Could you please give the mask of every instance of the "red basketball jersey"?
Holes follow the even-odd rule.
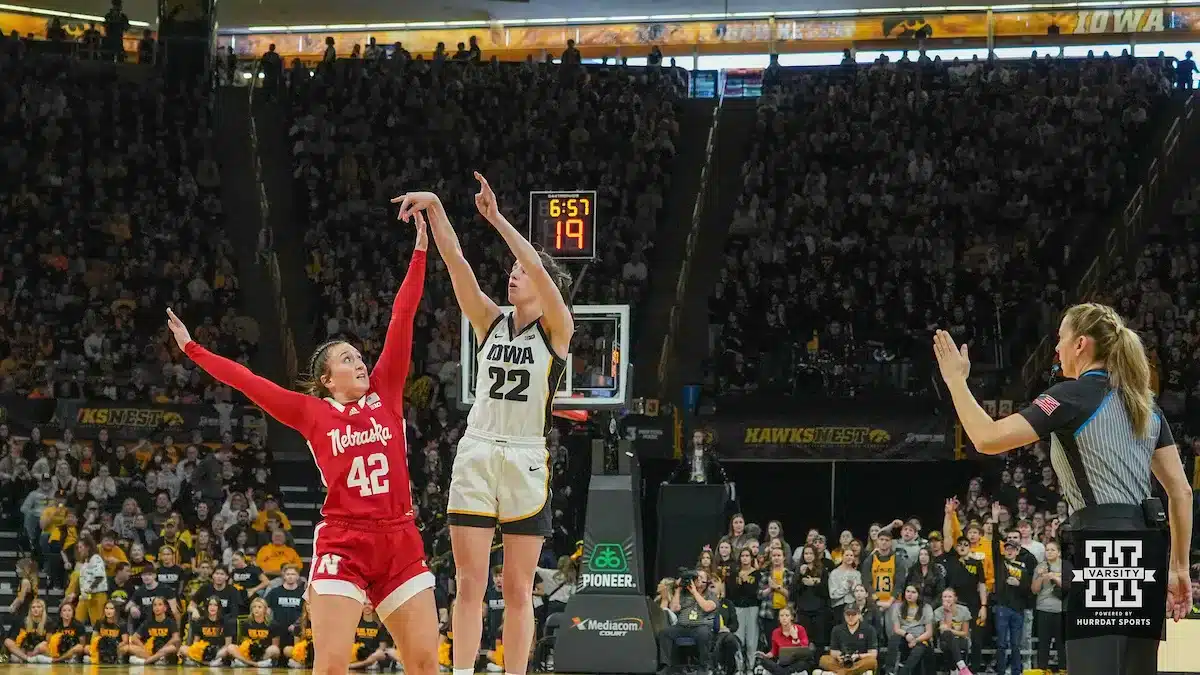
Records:
[[[321,514],[328,519],[385,523],[412,521],[414,516],[407,463],[403,396],[411,358],[413,319],[422,294],[426,261],[425,251],[416,251],[396,299],[382,352],[370,376],[368,392],[357,401],[343,405],[329,398],[324,400],[280,387],[233,361],[211,353],[193,341],[186,345],[185,353],[216,379],[242,392],[268,414],[305,436],[328,492]]]
[[[354,403],[343,405],[331,399],[320,400],[312,399],[311,428],[305,436],[328,493],[321,513],[327,518],[345,520],[406,521],[414,518],[407,465],[407,454],[404,420],[394,410],[402,410],[402,398],[394,408],[386,397],[373,387],[369,393]]]

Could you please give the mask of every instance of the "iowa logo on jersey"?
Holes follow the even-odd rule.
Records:
[[[507,344],[492,344],[486,356],[487,360],[491,361],[507,363],[515,365],[530,365],[535,363],[535,359],[532,348],[528,346],[524,346]]]

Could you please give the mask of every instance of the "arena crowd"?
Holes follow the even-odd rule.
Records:
[[[719,284],[710,302],[713,392],[796,391],[818,378],[833,395],[853,395],[880,382],[897,391],[925,387],[930,328],[949,325],[957,340],[995,345],[1013,359],[1027,347],[1008,340],[999,327],[1024,324],[1030,296],[1042,303],[1030,325],[1040,331],[1062,309],[1075,228],[1095,226],[1125,195],[1172,85],[1160,66],[1124,58],[1071,61],[1046,58],[1023,63],[906,63],[772,72],[763,96]],[[313,337],[353,336],[369,360],[378,352],[409,241],[381,204],[416,185],[442,193],[471,260],[507,260],[501,242],[473,216],[471,171],[487,174],[512,222],[526,220],[526,190],[598,186],[610,241],[579,286],[576,302],[639,304],[645,289],[679,138],[678,109],[687,87],[675,69],[489,62],[468,46],[428,61],[368,45],[361,58],[328,60],[311,76],[298,62],[269,82],[289,112],[298,213],[306,214],[307,275],[320,310]],[[258,326],[242,310],[238,274],[224,229],[208,90],[150,78],[137,84],[8,45],[3,54],[5,188],[0,188],[0,249],[0,395],[182,404],[235,402],[234,394],[196,371],[173,347],[161,323],[165,304],[192,318],[199,342],[246,362],[256,353]],[[205,443],[199,429],[137,440],[77,439],[69,425],[17,433],[0,424],[0,512],[22,537],[4,645],[11,660],[311,666],[312,650],[303,594],[307,544],[296,537],[268,439],[255,433]],[[1066,512],[1041,442],[972,478],[931,523],[899,513],[860,532],[810,529],[801,538],[784,532],[778,514],[738,514],[725,534],[697,553],[695,586],[663,578],[657,588],[663,667],[677,666],[679,637],[698,641],[700,664],[732,672],[918,672],[924,662],[955,672],[1062,668],[1062,565],[1054,535]],[[1194,413],[1200,392],[1197,258],[1200,191],[1179,198],[1170,223],[1155,224],[1144,252],[1124,264],[1112,299],[1152,347],[1162,405],[1194,452],[1200,450]],[[406,420],[414,494],[445,625],[454,593],[444,510],[449,470],[466,419],[458,412],[458,318],[446,272],[434,262],[418,322]],[[549,436],[555,532],[543,556],[537,604],[542,621],[562,609],[575,588],[588,455],[586,440],[565,427]],[[354,668],[397,665],[385,630],[367,609]],[[488,593],[486,669],[503,670],[501,588],[496,580]],[[195,626],[230,621],[236,649],[212,649]],[[479,264],[483,290],[503,298],[507,267]],[[572,348],[585,353],[602,335],[581,334]],[[571,376],[587,382],[604,374],[584,370]]]

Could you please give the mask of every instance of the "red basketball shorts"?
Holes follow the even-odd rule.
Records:
[[[343,521],[324,520],[315,527],[313,544],[314,552],[306,593],[344,596],[371,603],[382,620],[420,592],[434,586],[434,578],[426,563],[423,542],[414,521],[391,528],[379,523],[347,523]]]

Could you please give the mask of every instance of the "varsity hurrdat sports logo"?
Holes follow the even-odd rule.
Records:
[[[1143,556],[1143,542],[1136,540],[1087,540],[1085,544],[1085,555],[1089,566],[1073,570],[1072,582],[1086,582],[1085,607],[1093,609],[1141,609],[1143,600],[1142,583],[1154,581],[1155,570],[1141,567]]]
[[[1153,532],[1072,533],[1071,570],[1068,593],[1068,640],[1105,635],[1123,635],[1142,638],[1157,638],[1161,633],[1165,616],[1166,591],[1165,578],[1166,548],[1163,533]]]

